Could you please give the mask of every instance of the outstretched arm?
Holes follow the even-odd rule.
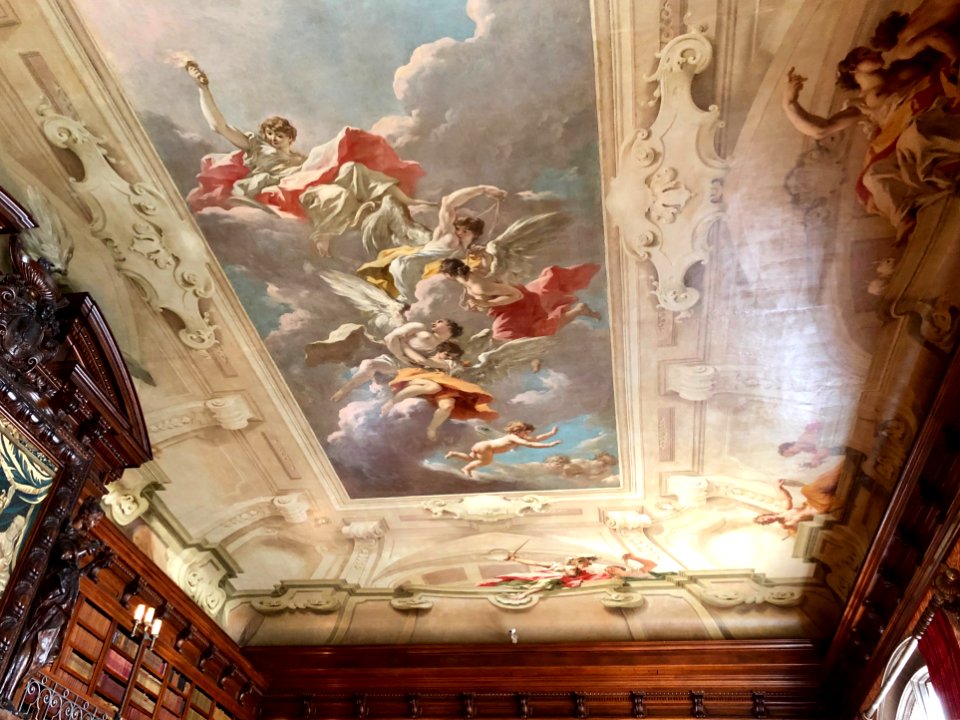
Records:
[[[211,129],[219,134],[241,150],[248,150],[250,143],[249,138],[242,132],[232,126],[227,122],[215,101],[211,92],[207,75],[193,62],[189,62],[185,67],[186,71],[196,82],[199,89],[201,110]]]
[[[524,439],[517,436],[511,436],[513,442],[518,445],[533,448],[546,448],[555,447],[563,442],[559,440],[547,443],[538,442]]]
[[[511,285],[484,280],[481,289],[483,294],[479,296],[469,292],[469,304],[475,308],[482,309],[511,304],[520,300],[523,296],[522,292],[517,288]]]
[[[499,200],[506,197],[506,192],[493,186],[482,185],[473,187],[464,188],[454,192],[442,198],[439,212],[438,225],[434,232],[434,238],[453,232],[453,225],[456,215],[456,210],[469,201],[482,195],[486,195]]]
[[[799,102],[799,94],[803,88],[806,78],[797,73],[793,67],[789,69],[782,103],[786,116],[798,131],[815,139],[821,139],[840,131],[855,124],[864,115],[859,108],[853,106],[846,108],[826,118],[813,114],[801,106]]]
[[[901,35],[897,44],[890,50],[882,55],[886,64],[901,60],[909,60],[927,48],[937,51],[943,54],[951,64],[955,62],[960,54],[960,46],[955,38],[937,26],[916,34],[912,34],[905,38]]]
[[[558,427],[554,427],[549,431],[540,435],[534,436],[533,440],[539,441],[544,440],[553,436],[557,434],[558,430]]]

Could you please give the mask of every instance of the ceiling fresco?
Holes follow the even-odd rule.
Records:
[[[956,62],[960,2],[875,0],[408,0],[296,3],[81,0],[8,0],[2,95],[17,111],[5,127],[3,185],[29,199],[35,214],[65,223],[76,252],[65,281],[98,297],[136,375],[157,460],[115,483],[105,501],[112,518],[242,644],[332,643],[828,636],[833,631],[956,337],[956,173],[960,156]]]
[[[458,3],[398,3],[386,46],[372,54],[360,49],[369,33],[382,36],[380,2],[359,6],[346,15],[336,3],[280,10],[255,46],[247,73],[235,59],[237,40],[261,22],[247,14],[185,4],[164,7],[158,23],[127,14],[121,2],[80,4],[126,84],[137,86],[147,66],[157,82],[132,101],[166,164],[184,169],[175,180],[350,498],[619,486],[603,252],[592,38],[587,4],[534,4],[505,11]],[[548,26],[554,39],[550,52],[518,42],[516,27]],[[448,260],[465,272],[457,277],[440,268]],[[183,36],[183,23],[198,28],[192,37]]]

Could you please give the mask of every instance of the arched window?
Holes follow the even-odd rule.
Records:
[[[896,720],[946,720],[945,714],[931,682],[927,667],[924,665],[909,678],[900,695],[895,716]]]

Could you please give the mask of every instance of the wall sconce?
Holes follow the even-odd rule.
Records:
[[[134,615],[134,622],[131,633],[138,646],[120,703],[113,720],[121,720],[127,709],[134,686],[142,664],[144,654],[147,649],[153,650],[162,625],[162,620],[156,616],[156,608],[139,604],[136,608]]]
[[[153,649],[160,630],[162,625],[162,620],[159,618],[155,618],[156,610],[153,606],[148,607],[143,604],[139,604],[135,611],[132,632],[134,639],[141,635],[143,641],[150,640],[149,650]]]

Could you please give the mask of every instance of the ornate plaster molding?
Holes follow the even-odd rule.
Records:
[[[385,530],[381,519],[367,521],[357,521],[348,523],[341,528],[341,534],[350,539],[363,541],[370,540],[379,540],[383,538],[385,534]]]
[[[189,597],[210,616],[215,617],[223,607],[227,598],[222,584],[228,572],[212,553],[194,548],[187,548],[171,559],[169,570],[174,581]]]
[[[779,607],[792,607],[802,604],[804,596],[802,589],[795,586],[785,585],[764,586],[751,582],[735,584],[723,584],[699,581],[686,586],[686,590],[707,606],[721,608],[729,608],[744,605],[760,605],[767,604]]]
[[[191,349],[204,350],[216,344],[215,327],[200,306],[200,301],[213,296],[214,283],[200,249],[205,245],[195,230],[178,218],[161,193],[149,183],[141,182],[130,183],[119,175],[110,162],[101,139],[90,133],[83,123],[56,113],[48,103],[39,108],[44,133],[51,145],[73,152],[84,166],[83,180],[71,179],[73,194],[87,207],[93,219],[89,230],[111,250],[116,269],[139,288],[149,306],[158,312],[165,310],[177,316],[184,325],[179,331],[180,340]]]
[[[250,421],[257,418],[245,394],[228,394],[202,400],[194,400],[178,404],[151,414],[150,422],[148,428],[153,445],[159,446],[181,436],[194,433],[205,428],[216,427],[231,431],[238,431],[247,427]]]
[[[548,503],[545,498],[535,495],[527,495],[519,498],[509,498],[501,496],[468,496],[455,501],[451,501],[436,499],[423,502],[421,506],[438,518],[446,514],[462,520],[485,522],[497,522],[529,514],[541,513]]]
[[[659,84],[654,96],[660,100],[659,114],[650,127],[637,130],[623,145],[618,170],[606,199],[608,209],[620,231],[625,248],[638,259],[651,261],[657,273],[654,289],[660,307],[679,313],[689,311],[699,300],[701,292],[684,284],[686,272],[696,263],[708,261],[710,254],[709,235],[712,227],[724,217],[723,186],[728,164],[715,150],[716,133],[722,126],[717,105],[703,111],[692,101],[691,90],[693,78],[709,67],[713,51],[710,42],[700,30],[693,30],[670,40],[658,54],[659,67],[647,80]]]
[[[250,602],[253,609],[265,615],[275,615],[295,611],[305,611],[320,614],[328,614],[336,611],[342,606],[342,600],[339,594],[331,589],[322,589],[318,590],[297,588],[281,585],[276,588],[275,593],[269,596],[261,596],[252,598]]]
[[[863,471],[869,476],[881,482],[884,487],[891,488],[896,481],[905,462],[917,431],[917,421],[909,410],[905,409],[878,423],[875,430],[874,448],[862,466]]]
[[[146,512],[150,506],[150,500],[144,493],[149,487],[155,484],[153,480],[139,474],[130,474],[133,478],[132,482],[127,479],[129,475],[124,475],[124,481],[116,481],[106,485],[106,494],[102,497],[102,501],[106,508],[112,521],[119,526],[127,526]]]
[[[413,594],[400,594],[390,600],[390,604],[393,609],[400,611],[416,611],[432,609],[434,603],[418,592]]]

